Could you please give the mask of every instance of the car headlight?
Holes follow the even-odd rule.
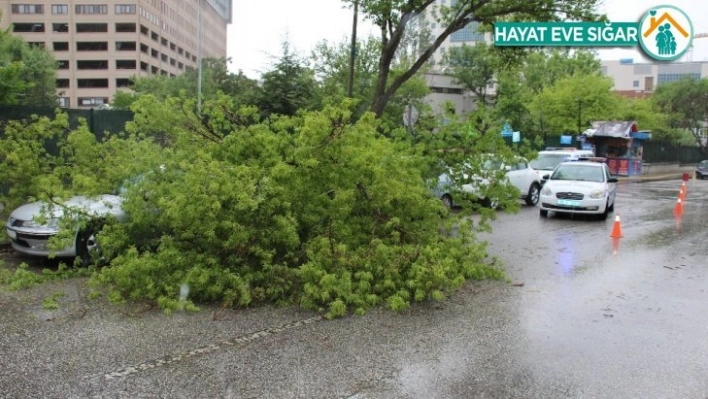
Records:
[[[547,186],[549,185],[544,185],[543,189],[541,190],[541,194],[545,196],[550,196],[554,193],[553,192],[550,187]]]
[[[603,190],[594,190],[589,194],[589,198],[594,199],[599,199],[604,197],[605,193],[605,191]]]

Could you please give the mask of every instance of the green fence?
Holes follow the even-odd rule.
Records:
[[[68,115],[70,123],[70,128],[74,129],[79,126],[79,120],[83,118],[87,121],[88,129],[101,139],[106,131],[113,134],[124,131],[126,122],[133,120],[133,112],[124,110],[98,109],[61,109]],[[56,109],[48,107],[32,107],[0,106],[0,138],[2,135],[2,125],[11,120],[28,120],[34,115],[50,117],[54,117]]]

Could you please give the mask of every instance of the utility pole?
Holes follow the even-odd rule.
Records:
[[[198,13],[198,72],[198,80],[197,84],[198,96],[198,115],[202,116],[201,115],[202,105],[202,24],[202,0],[198,0],[197,3],[199,8]]]
[[[355,0],[354,5],[354,11],[352,29],[351,49],[349,70],[348,83],[348,90],[347,94],[349,98],[353,98],[353,92],[354,74],[355,68],[356,46],[357,25],[358,17],[358,6],[359,0]]]

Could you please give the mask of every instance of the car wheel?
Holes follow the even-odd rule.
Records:
[[[538,202],[540,197],[540,185],[536,183],[533,183],[529,189],[528,195],[527,196],[525,200],[527,205],[531,206],[535,206]]]
[[[605,220],[608,218],[609,212],[609,199],[608,202],[605,207],[604,212],[599,215],[599,219],[604,221]]]
[[[96,238],[97,234],[102,228],[102,224],[97,222],[91,223],[77,234],[76,245],[76,253],[84,267],[88,266],[94,263],[102,261],[100,247]]]
[[[539,212],[540,217],[544,217],[544,218],[548,216],[548,211],[543,209],[540,209]]]
[[[453,201],[450,195],[448,194],[444,194],[441,198],[441,200],[445,206],[449,209],[451,209],[453,206]]]
[[[615,205],[613,200],[613,203],[608,207],[607,211],[610,213],[614,212],[614,207]]]
[[[486,198],[484,198],[481,202],[483,207],[492,209],[496,209],[499,207],[499,203],[497,200]]]

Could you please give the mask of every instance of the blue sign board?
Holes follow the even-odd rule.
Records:
[[[510,125],[507,123],[504,124],[501,134],[502,137],[511,137],[513,133],[513,132]]]
[[[563,145],[571,145],[572,143],[572,136],[568,135],[561,135],[560,138],[560,144]]]
[[[516,131],[515,130],[512,134],[512,142],[517,143],[521,141],[520,136],[521,138],[521,136],[520,132]]]

